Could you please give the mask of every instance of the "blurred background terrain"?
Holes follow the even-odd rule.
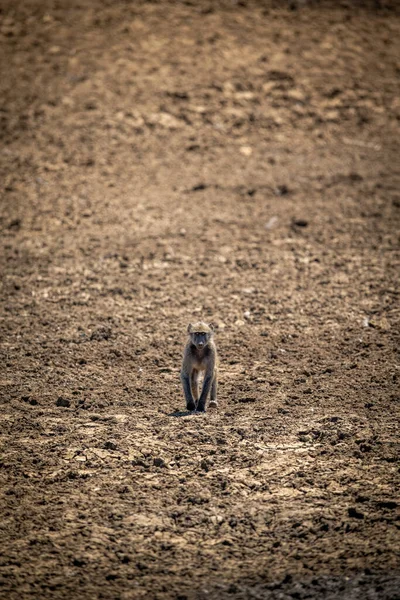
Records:
[[[0,597],[10,600],[28,598],[180,599],[399,598],[400,576],[398,429],[399,409],[399,230],[400,13],[397,1],[209,1],[3,0],[0,7],[0,257],[1,513]],[[219,411],[187,416],[178,375],[187,323],[201,319],[214,323],[221,360]]]

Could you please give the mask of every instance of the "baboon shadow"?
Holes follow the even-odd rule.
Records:
[[[169,417],[173,417],[178,418],[192,416],[197,416],[205,413],[204,412],[192,411],[185,410],[187,411],[176,411],[168,414]]]

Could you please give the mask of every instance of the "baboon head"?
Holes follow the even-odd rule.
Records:
[[[213,330],[210,326],[203,322],[199,322],[194,324],[189,324],[187,331],[189,332],[191,342],[197,349],[201,349],[205,348],[211,339],[213,334]]]

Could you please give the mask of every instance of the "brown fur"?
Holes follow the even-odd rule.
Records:
[[[185,347],[181,372],[181,379],[185,396],[187,409],[192,411],[197,410],[201,412],[205,411],[206,402],[208,394],[210,393],[210,400],[209,407],[217,407],[217,383],[218,357],[216,348],[213,338],[213,331],[211,327],[203,322],[188,325],[189,339]],[[199,399],[198,378],[200,372],[204,372],[204,378],[202,390]]]

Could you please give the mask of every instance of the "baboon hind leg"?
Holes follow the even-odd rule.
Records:
[[[217,374],[215,374],[212,383],[210,393],[210,402],[209,406],[212,407],[216,407],[217,405],[217,389],[218,385],[217,380]]]
[[[191,379],[191,389],[194,400],[197,404],[199,397],[199,392],[198,377],[199,375],[197,370],[193,370],[192,372]]]

